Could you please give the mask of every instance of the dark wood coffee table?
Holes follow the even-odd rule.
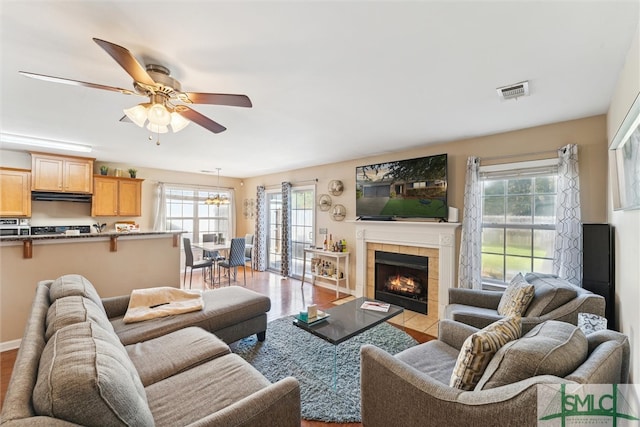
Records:
[[[389,310],[385,312],[363,309],[359,307],[366,301],[381,302],[369,298],[361,297],[338,306],[325,310],[330,315],[326,320],[310,325],[296,319],[293,320],[293,324],[298,327],[307,331],[312,334],[321,338],[334,345],[334,365],[333,386],[336,387],[337,359],[338,344],[366,331],[383,322],[396,316],[404,311],[402,307],[391,304]]]

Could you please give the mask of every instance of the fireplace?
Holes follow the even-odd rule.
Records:
[[[427,314],[428,282],[428,257],[415,255],[380,251],[375,251],[375,299],[391,303],[419,313]]]

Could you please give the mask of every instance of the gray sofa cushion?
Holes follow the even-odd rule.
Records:
[[[57,331],[48,342],[41,356],[37,379],[33,393],[33,404],[37,414],[58,418],[75,423],[88,426],[128,425],[135,426],[153,426],[154,422],[141,381],[123,346],[114,334],[105,330],[91,321],[68,326]]]
[[[143,385],[147,386],[154,383],[223,355],[231,353],[229,347],[221,340],[214,335],[197,327],[188,327],[154,339],[126,346],[126,350],[140,377]]]
[[[168,426],[181,426],[190,424],[219,411],[265,388],[270,386],[270,382],[253,367],[236,354],[227,354],[200,365],[197,369],[188,370],[153,384],[146,388],[151,410],[157,427]]]
[[[64,275],[58,278],[51,283],[49,292],[49,296],[52,303],[58,299],[70,296],[81,296],[89,299],[92,301],[106,314],[100,297],[96,290],[89,280],[82,276],[77,274],[71,274],[67,275]]]
[[[432,340],[425,343],[414,346],[395,355],[395,357],[410,366],[448,386],[460,351],[450,346],[439,340]]]
[[[547,321],[538,325],[520,339],[508,343],[498,350],[487,367],[475,390],[490,389],[513,383],[529,378],[542,375],[554,375],[560,377],[564,377],[570,374],[586,360],[588,353],[588,344],[587,339],[580,329],[575,326],[565,322],[555,321]]]
[[[109,332],[113,332],[113,328],[106,315],[94,302],[86,298],[79,296],[70,296],[56,299],[47,311],[46,324],[45,340],[49,340],[59,329],[69,325],[89,321],[94,322]]]
[[[577,297],[577,290],[571,283],[554,275],[535,273],[526,273],[525,280],[535,286],[535,292],[534,297],[525,314],[524,317],[537,317],[542,316],[571,301]]]

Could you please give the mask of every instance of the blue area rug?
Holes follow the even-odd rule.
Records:
[[[342,423],[361,421],[360,410],[360,361],[359,350],[362,344],[373,344],[393,354],[417,344],[416,340],[404,332],[387,323],[383,323],[337,346],[337,354],[333,345],[291,324],[294,317],[284,317],[268,323],[266,340],[261,343],[254,336],[238,341],[230,346],[233,352],[241,356],[273,383],[287,376],[295,376],[301,383],[302,419]],[[334,373],[334,357],[337,357],[337,388],[333,389]]]

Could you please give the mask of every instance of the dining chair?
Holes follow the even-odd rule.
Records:
[[[183,238],[183,243],[185,255],[185,269],[183,283],[183,287],[185,286],[186,282],[187,267],[190,267],[190,287],[191,289],[193,269],[203,269],[203,279],[206,283],[205,275],[207,270],[205,269],[209,268],[210,281],[213,282],[213,261],[210,259],[199,260],[194,262],[194,258],[191,246],[190,238]]]
[[[218,262],[223,260],[226,258],[218,251],[209,251],[203,250],[203,258],[211,259],[214,263],[214,271]],[[216,243],[218,242],[218,233],[212,234],[203,234],[202,239],[203,243],[211,242]],[[215,274],[215,270],[213,273]]]
[[[246,234],[245,237],[245,264],[249,263],[251,270],[252,278],[254,269],[253,262],[254,239],[254,234]]]
[[[245,238],[232,238],[229,252],[229,256],[227,260],[224,260],[218,263],[218,281],[220,284],[220,269],[224,268],[228,270],[229,282],[229,286],[231,283],[231,268],[234,268],[234,277],[237,273],[237,266],[245,266]],[[244,286],[246,286],[246,268],[243,268]]]

